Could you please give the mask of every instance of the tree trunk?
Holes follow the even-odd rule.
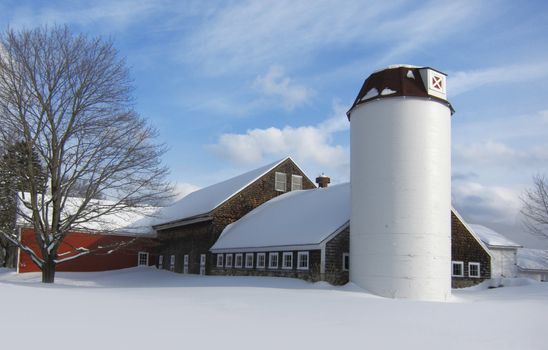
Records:
[[[42,283],[54,283],[56,265],[52,258],[51,260],[47,259],[49,260],[45,261],[43,266],[42,267]]]

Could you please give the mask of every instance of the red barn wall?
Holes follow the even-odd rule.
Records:
[[[138,252],[143,251],[148,252],[153,245],[152,239],[139,238],[138,242],[128,244],[128,246],[112,252],[108,254],[117,244],[130,242],[136,237],[117,235],[97,234],[78,232],[70,232],[59,246],[58,254],[74,251],[74,248],[83,247],[92,250],[90,254],[78,257],[78,258],[61,263],[56,266],[56,271],[85,272],[114,270],[138,266]],[[20,273],[29,272],[36,272],[40,271],[39,267],[32,261],[30,255],[20,250],[18,265]],[[40,256],[41,256],[40,250],[35,238],[34,230],[29,228],[24,228],[21,232],[21,237],[22,243],[28,246]],[[155,265],[155,260],[149,252],[149,265]],[[59,258],[64,258],[76,254],[72,253]]]

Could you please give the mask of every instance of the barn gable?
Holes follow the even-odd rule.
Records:
[[[308,189],[315,188],[314,184],[291,158],[287,157],[281,160],[195,192],[189,195],[165,210],[164,217],[172,220],[154,225],[161,247],[156,254],[163,256],[161,267],[178,272],[199,273],[204,273],[210,269],[209,250],[226,226],[237,220],[255,208],[269,200],[293,189]]]

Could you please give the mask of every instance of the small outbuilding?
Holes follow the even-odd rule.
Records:
[[[514,278],[518,276],[517,263],[517,250],[522,246],[510,240],[501,234],[485,226],[476,224],[470,224],[469,226],[473,231],[485,244],[489,250],[492,258],[491,263],[491,275],[493,279],[508,278]]]
[[[531,278],[537,281],[548,282],[548,250],[534,249],[524,248],[520,248],[517,252],[517,256],[518,276],[523,277]]]

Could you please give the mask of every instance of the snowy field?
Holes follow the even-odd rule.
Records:
[[[58,273],[55,285],[42,286],[39,274],[33,273],[18,275],[11,271],[0,269],[0,328],[2,336],[2,349],[143,349],[302,349],[548,349],[548,338],[545,333],[548,319],[548,284],[516,279],[513,285],[495,289],[480,287],[455,292],[451,302],[439,303],[384,299],[369,294],[352,285],[335,287],[322,283],[309,283],[295,279],[251,277],[186,276],[149,268],[134,268],[120,271],[97,273]]]

